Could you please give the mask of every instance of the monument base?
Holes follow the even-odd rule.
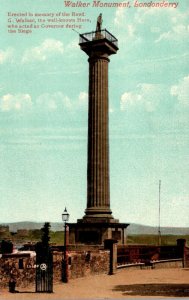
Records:
[[[90,219],[85,217],[86,218],[80,219],[76,222],[78,223],[72,223],[68,224],[69,226],[69,243],[72,244],[77,244],[98,245],[102,245],[104,244],[104,240],[109,239],[114,239],[118,241],[118,244],[126,244],[126,228],[127,228],[129,224],[123,223],[119,223],[119,221],[114,219],[102,218],[94,218],[94,221],[91,217]]]

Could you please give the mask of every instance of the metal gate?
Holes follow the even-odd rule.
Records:
[[[45,248],[41,245],[39,245],[36,250],[36,292],[43,292],[52,293],[53,291],[53,257],[50,248]]]

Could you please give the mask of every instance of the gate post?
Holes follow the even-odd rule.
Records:
[[[104,240],[104,249],[106,249],[110,250],[110,258],[109,267],[109,271],[108,275],[111,275],[115,274],[117,267],[117,240],[113,239],[108,239]]]
[[[185,252],[186,240],[184,239],[177,239],[177,244],[179,257],[182,258],[183,262],[183,269],[185,266]]]

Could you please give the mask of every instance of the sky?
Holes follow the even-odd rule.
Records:
[[[78,24],[82,28],[74,28],[81,33],[95,31],[97,16],[102,13],[104,27],[118,38],[119,51],[110,57],[109,70],[109,132],[110,154],[110,198],[113,216],[121,222],[134,223],[157,226],[159,221],[159,180],[161,180],[161,210],[160,218],[161,226],[182,227],[189,226],[189,92],[189,0],[178,0],[177,8],[134,7],[135,1],[130,1],[130,8],[103,7],[67,8],[63,0],[1,0],[0,20],[0,223],[23,221],[50,222],[61,222],[61,215],[66,205],[70,218],[70,222],[74,222],[83,217],[86,207],[87,183],[87,131],[88,91],[88,56],[80,50],[78,33],[69,28],[38,28],[29,33],[8,33],[7,24],[17,25],[15,17],[10,17],[11,22],[7,21],[7,13],[59,13],[84,13],[84,19],[89,20]],[[150,1],[146,0],[139,3],[164,3],[169,1]]]

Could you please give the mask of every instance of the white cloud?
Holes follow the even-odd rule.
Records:
[[[71,53],[73,49],[75,52],[75,49],[79,47],[78,44],[78,38],[77,38],[73,40],[68,44],[66,45],[65,50],[65,51],[70,53],[70,51]]]
[[[36,99],[36,103],[38,108],[43,110],[52,111],[65,109],[69,110],[72,109],[72,104],[70,98],[66,95],[65,95],[61,92],[56,92],[52,94],[46,93],[45,93],[41,95]]]
[[[83,105],[86,106],[88,101],[88,93],[84,92],[80,92],[79,97],[79,104],[83,106]]]
[[[135,92],[131,91],[132,92],[125,92],[121,97],[120,105],[120,109],[123,111],[129,109],[127,108],[131,108],[135,109],[139,107],[143,108],[145,111],[152,112],[156,110],[159,105],[160,101],[164,100],[163,89],[164,88],[160,85],[156,84],[140,83],[142,84],[138,84]]]
[[[7,48],[5,51],[1,50],[0,51],[0,64],[2,64],[9,60],[13,57],[13,49],[11,48]]]
[[[188,39],[189,35],[188,24],[189,11],[182,12],[178,9],[163,9],[152,8],[140,9],[131,11],[122,8],[118,8],[115,13],[114,22],[116,28],[119,29],[119,34],[121,35],[121,39],[119,38],[120,41],[133,42],[138,42],[150,40],[156,43],[159,43],[165,40],[180,41],[184,39]],[[127,44],[127,47],[131,47],[131,44]]]
[[[62,55],[64,51],[63,43],[60,41],[53,39],[45,39],[42,43],[41,45],[26,50],[23,56],[22,61],[24,63],[28,63],[36,60],[39,61],[45,61],[50,57],[53,55],[58,54]]]
[[[0,100],[0,110],[5,112],[12,111],[19,111],[24,110],[30,108],[31,108],[32,104],[31,96],[28,94],[18,94],[14,95],[10,94],[7,94],[3,96],[2,97]]]
[[[185,106],[189,107],[189,76],[185,77],[183,79],[179,81],[178,85],[175,85],[170,88],[170,94],[173,96],[177,97],[179,104],[181,104]]]
[[[121,100],[120,107],[123,112],[128,106],[134,106],[138,104],[139,102],[140,104],[142,100],[142,96],[133,92],[126,92],[121,96]]]
[[[76,102],[72,101],[70,97],[59,91],[54,93],[46,93],[42,94],[37,97],[35,102],[32,103],[31,96],[28,94],[9,94],[3,95],[0,99],[0,111],[8,112],[9,111],[22,111],[28,109],[32,107],[32,111],[36,113],[37,112],[43,113],[44,112],[55,112],[55,113],[64,111],[68,112],[71,111],[71,112],[78,109],[82,109],[87,110],[88,105],[88,93],[84,92],[80,92]]]
[[[183,39],[188,39],[189,37],[189,33],[188,26],[184,25],[180,24],[182,25],[177,25],[173,27],[172,28],[172,29],[166,32],[161,33],[159,37],[155,41],[155,43],[158,43],[164,40],[173,40],[177,41]]]
[[[114,21],[114,24],[118,26],[118,27],[121,26],[122,23],[124,18],[125,18],[125,13],[124,15],[125,9],[126,8],[120,7],[116,10]]]

